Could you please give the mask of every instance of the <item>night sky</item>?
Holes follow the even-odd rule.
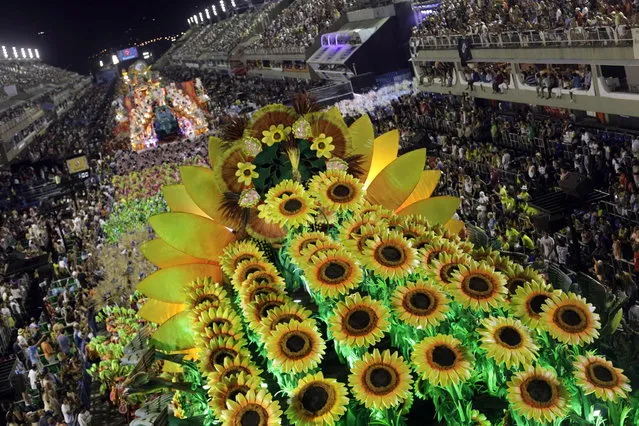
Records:
[[[180,33],[188,28],[187,18],[211,3],[195,0],[185,0],[173,2],[142,0],[79,1],[75,0],[52,1],[18,0],[3,0],[0,15],[0,45],[37,48],[44,62],[63,68],[87,74],[96,63],[88,57],[105,48],[113,49],[129,47],[136,42],[141,42],[160,36],[167,36]]]

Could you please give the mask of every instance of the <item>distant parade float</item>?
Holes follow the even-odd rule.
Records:
[[[249,121],[237,117],[221,132],[222,139],[210,138],[210,167],[182,166],[182,183],[165,192],[170,212],[149,219],[157,237],[142,247],[143,254],[160,269],[137,285],[147,300],[137,314],[154,325],[151,342],[164,365],[158,379],[138,374],[126,380],[124,392],[131,395],[161,386],[175,390],[170,413],[198,424],[249,425],[381,425],[428,424],[427,412],[448,426],[559,424],[570,417],[570,424],[630,424],[638,415],[631,405],[629,379],[597,350],[596,340],[617,328],[616,318],[596,310],[581,296],[554,288],[541,274],[485,247],[477,247],[464,238],[464,224],[453,218],[460,199],[434,195],[441,172],[425,169],[426,151],[420,149],[398,157],[399,133],[393,130],[376,138],[367,114],[347,127],[337,109],[319,112],[313,103],[300,96],[292,107],[274,104],[257,111]]]
[[[208,132],[206,106],[208,98],[200,80],[184,82],[180,84],[172,83],[166,86],[161,79],[147,67],[136,63],[127,70],[122,72],[122,79],[121,96],[116,102],[116,115],[117,129],[122,133],[127,128],[132,149],[138,151],[155,147],[158,143],[167,142],[194,137]]]

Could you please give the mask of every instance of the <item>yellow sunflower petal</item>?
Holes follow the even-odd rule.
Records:
[[[181,166],[180,171],[182,181],[190,198],[194,201],[197,206],[211,218],[217,222],[234,229],[238,228],[240,224],[239,221],[224,215],[221,206],[224,198],[216,183],[215,174],[212,170],[204,167],[190,166]]]
[[[141,309],[138,311],[138,315],[145,320],[159,324],[163,323],[178,313],[184,311],[188,306],[187,304],[175,303],[169,303],[154,299],[149,298],[145,302]]]
[[[459,206],[461,202],[460,198],[449,196],[438,196],[418,201],[405,207],[397,212],[398,215],[421,215],[425,217],[430,226],[441,224],[442,225],[449,221]]]
[[[203,211],[199,208],[189,196],[184,185],[166,185],[162,188],[162,192],[165,199],[171,212],[189,213],[209,219],[211,218]]]
[[[411,193],[401,205],[396,210],[400,210],[407,206],[416,202],[430,197],[436,188],[441,176],[441,171],[437,170],[423,170],[418,183]]]
[[[188,298],[184,291],[185,286],[199,277],[211,277],[213,281],[220,282],[222,278],[220,267],[215,265],[203,264],[187,264],[164,269],[157,271],[146,278],[137,285],[137,290],[150,297],[169,303],[184,303],[188,302]]]
[[[381,170],[372,182],[367,186],[366,197],[371,203],[381,205],[391,210],[397,209],[411,193],[419,181],[426,159],[426,149],[420,149],[405,154],[398,158]]]
[[[149,222],[160,238],[179,251],[203,259],[217,261],[223,250],[228,244],[234,240],[234,235],[222,225],[196,215],[185,213],[164,213],[150,218]]]
[[[168,268],[181,265],[203,263],[210,263],[210,261],[192,256],[179,251],[171,246],[161,239],[157,238],[146,242],[141,245],[140,249],[145,258],[159,268]]]
[[[349,152],[355,155],[361,155],[363,159],[361,167],[364,172],[364,176],[367,176],[370,169],[373,155],[373,146],[375,139],[373,126],[369,116],[365,114],[359,118],[348,128],[351,135],[351,146]]]
[[[400,136],[398,130],[392,130],[381,135],[376,138],[373,143],[373,150],[370,168],[364,184],[364,188],[367,188],[384,168],[396,159],[398,153]]]

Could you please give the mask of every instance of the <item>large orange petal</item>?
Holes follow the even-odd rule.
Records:
[[[188,300],[188,295],[184,287],[198,278],[203,278],[210,277],[215,282],[222,282],[222,273],[220,267],[216,265],[202,264],[190,264],[188,265],[182,265],[157,271],[140,282],[137,286],[137,290],[149,297],[168,303],[186,303]]]
[[[184,185],[167,185],[162,188],[162,192],[171,212],[178,212],[189,213],[211,219],[202,209],[200,209],[197,205],[189,196]]]
[[[370,170],[373,154],[373,146],[375,138],[373,126],[369,116],[366,114],[359,118],[348,128],[351,135],[351,147],[349,147],[349,154],[361,155],[363,160],[361,167],[364,172],[364,176],[366,176]]]
[[[444,226],[447,230],[456,235],[458,235],[464,231],[465,227],[465,225],[463,221],[456,219],[450,219]]]
[[[373,143],[373,151],[371,163],[368,175],[364,185],[366,189],[382,170],[397,158],[400,136],[398,130],[392,130],[381,135],[376,138]]]
[[[159,268],[166,268],[185,264],[210,263],[212,262],[205,259],[201,259],[188,255],[177,250],[159,238],[144,243],[140,246],[140,250],[146,258],[148,260]]]
[[[441,171],[437,170],[424,170],[421,175],[419,182],[409,196],[398,209],[399,210],[413,203],[430,197],[436,188],[441,176]]]
[[[459,206],[461,202],[460,198],[449,196],[437,196],[416,202],[398,211],[397,214],[402,215],[410,215],[415,214],[424,216],[428,221],[430,225],[443,224],[447,223],[451,218]]]
[[[191,348],[195,345],[194,333],[191,326],[192,319],[189,311],[183,311],[173,316],[163,324],[153,333],[151,341],[154,346],[159,350],[168,351],[181,350]]]
[[[148,321],[158,324],[162,324],[176,314],[185,310],[189,306],[186,304],[181,304],[169,303],[154,299],[148,298],[138,313],[139,316]]]
[[[371,183],[367,189],[366,196],[369,201],[374,204],[379,204],[389,209],[393,210],[397,209],[412,192],[419,181],[426,159],[426,149],[419,149],[403,155],[384,168]]]
[[[216,183],[215,173],[210,169],[204,167],[192,166],[182,166],[180,170],[182,181],[190,198],[195,202],[195,204],[211,218],[216,221],[234,229],[238,228],[240,224],[238,220],[229,220],[223,213],[221,206],[224,198]]]
[[[234,234],[222,225],[200,216],[188,213],[163,213],[150,218],[149,221],[158,236],[171,246],[179,251],[198,258],[217,261],[223,250],[228,244],[234,240]]]

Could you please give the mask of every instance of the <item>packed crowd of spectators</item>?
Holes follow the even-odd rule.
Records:
[[[0,63],[0,87],[15,85],[20,89],[24,90],[47,84],[63,85],[80,77],[78,74],[38,62],[22,62],[12,61],[10,62]]]
[[[113,85],[103,85],[93,87],[76,100],[71,109],[67,111],[63,117],[52,124],[44,135],[40,136],[35,143],[30,144],[25,154],[30,160],[35,161],[45,158],[54,157],[63,157],[80,152],[97,151],[103,141],[110,136],[111,127],[106,124],[112,122],[112,116],[110,112],[110,100],[115,88]]]
[[[19,103],[0,112],[0,131],[5,128],[7,128],[21,121],[33,112],[33,108],[34,106],[32,102],[27,101]]]
[[[521,0],[509,2],[486,2],[476,1],[466,2],[458,0],[445,0],[414,29],[414,36],[463,35],[479,35],[482,44],[487,44],[489,35],[510,31],[520,32],[527,30],[535,30],[546,31],[575,29],[578,36],[585,27],[608,27],[608,38],[614,38],[613,30],[620,36],[628,36],[630,26],[637,26],[637,3],[630,0],[613,0],[591,1],[581,0],[559,1],[553,0],[541,1]]]
[[[462,202],[458,215],[466,222],[478,226],[490,236],[494,248],[520,252],[532,259],[552,261],[579,271],[587,270],[613,291],[625,291],[630,298],[630,305],[637,297],[637,286],[628,284],[639,276],[639,166],[639,136],[577,126],[569,118],[561,119],[541,116],[528,109],[505,112],[477,105],[467,96],[461,98],[433,96],[421,93],[401,97],[369,113],[376,128],[376,134],[398,128],[402,136],[402,149],[407,150],[422,146],[425,140],[429,148],[431,167],[443,171],[439,192],[462,197]],[[567,227],[552,236],[533,228],[533,217],[537,212],[528,201],[556,187],[571,171],[590,176],[592,186],[610,195],[598,203],[576,210],[570,219],[578,235],[578,242],[574,242]]]
[[[207,53],[228,53],[234,48],[257,28],[266,24],[268,14],[279,2],[279,0],[266,2],[260,6],[246,10],[242,13],[234,14],[223,20],[194,28],[191,36],[185,41],[183,45],[175,49],[170,55],[173,60],[194,60]]]
[[[302,49],[310,46],[315,38],[329,27],[344,13],[352,6],[353,2],[349,0],[297,0],[279,14],[273,21],[265,24],[265,30],[251,41],[247,48],[253,50],[282,48],[287,49]]]

